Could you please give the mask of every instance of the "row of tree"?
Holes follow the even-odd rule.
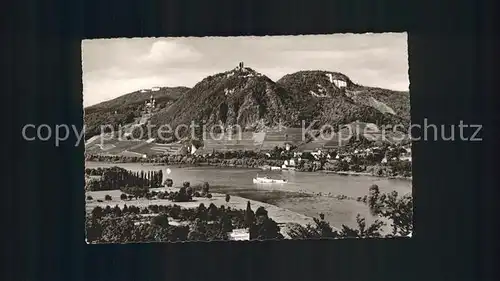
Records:
[[[90,191],[113,190],[132,187],[139,188],[142,190],[147,190],[147,188],[155,188],[162,185],[163,174],[161,170],[157,171],[151,171],[143,172],[145,171],[135,172],[131,171],[115,166],[116,167],[91,169],[86,169],[86,175],[91,176],[100,176],[99,178],[95,178],[87,181],[86,186],[86,190]]]
[[[249,228],[250,239],[279,239],[283,238],[277,223],[268,217],[267,212],[262,206],[254,213],[248,201],[246,210],[237,210],[222,206],[218,207],[211,203],[207,209],[202,203],[195,209],[186,209],[176,205],[150,205],[144,208],[133,206],[120,208],[116,206],[112,209],[109,205],[105,208],[95,207],[86,219],[87,242],[94,243],[170,241],[198,241],[225,240],[229,239],[228,234],[235,228]],[[152,214],[159,214],[148,221],[144,222],[139,214]],[[188,224],[172,225],[168,222],[170,218],[177,220],[188,222]]]

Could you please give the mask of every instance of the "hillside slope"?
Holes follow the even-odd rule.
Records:
[[[315,120],[314,130],[325,124],[332,125],[335,131],[339,126],[357,121],[382,125],[393,125],[398,124],[409,125],[410,107],[409,93],[357,85],[342,73],[326,71],[301,71],[284,76],[276,82],[248,67],[238,67],[234,69],[207,77],[190,89],[182,87],[174,88],[163,88],[155,92],[138,91],[85,109],[85,121],[87,129],[86,140],[97,133],[101,124],[123,124],[132,122],[140,113],[146,100],[153,94],[159,106],[149,120],[155,126],[168,125],[175,130],[179,125],[204,124],[209,129],[216,125],[240,125],[244,130],[259,131],[276,128],[279,123],[285,127],[301,127],[304,120],[307,128]],[[189,134],[188,128],[185,132],[180,134],[181,139]],[[157,137],[158,130],[152,130],[153,138]],[[198,135],[202,130],[197,130]]]
[[[293,106],[293,97],[290,96],[289,92],[277,85],[267,77],[249,68],[237,68],[232,70],[205,78],[188,91],[173,105],[152,117],[151,122],[155,124],[167,124],[174,128],[180,125],[190,125],[193,120],[201,125],[203,121],[208,128],[221,123],[225,125],[239,125],[243,128],[251,130],[258,130],[263,128],[276,126],[281,120],[284,125],[291,125],[298,120],[296,111]]]
[[[307,123],[317,120],[319,125],[329,124],[335,127],[344,124],[356,121],[360,121],[382,125],[403,123],[407,125],[408,121],[406,118],[409,114],[409,95],[407,96],[408,106],[408,113],[405,113],[405,96],[392,97],[389,90],[370,88],[354,84],[346,75],[337,72],[321,71],[301,71],[295,73],[286,75],[277,81],[276,83],[291,93],[294,98],[295,107],[300,109],[300,114],[299,118]],[[384,103],[391,104],[388,106]],[[392,109],[393,106],[397,111]]]
[[[156,104],[158,109],[166,108],[173,103],[185,93],[190,88],[184,87],[163,87],[156,90],[158,91],[144,90],[140,90],[127,94],[121,96],[117,98],[84,108],[85,135],[85,139],[88,139],[100,133],[100,126],[107,124],[117,127],[120,124],[125,124],[133,122],[135,118],[139,117],[146,101],[150,99],[151,95],[156,100]]]
[[[394,114],[401,117],[406,120],[410,120],[410,96],[409,92],[395,91],[380,88],[361,86],[356,86],[353,91],[347,91],[346,94],[358,103],[374,107],[380,111]]]
[[[112,109],[124,107],[131,105],[143,104],[145,101],[149,100],[152,95],[156,99],[157,105],[166,101],[178,100],[177,99],[190,88],[186,87],[160,87],[155,91],[150,89],[144,90],[138,90],[118,97],[111,100],[105,101],[98,104],[87,107],[85,110],[91,112],[94,110],[103,109]]]

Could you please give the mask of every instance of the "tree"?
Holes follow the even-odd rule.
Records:
[[[86,223],[85,227],[86,233],[86,238],[87,242],[92,243],[97,241],[101,238],[103,230],[101,223],[97,219],[91,218],[87,218],[85,222]]]
[[[173,180],[171,178],[167,178],[164,183],[164,185],[166,185],[168,187],[172,187],[173,185]]]
[[[229,194],[226,194],[225,199],[226,203],[229,203],[230,199],[231,198]]]
[[[203,221],[198,218],[191,225],[190,230],[188,234],[187,239],[193,241],[205,241],[207,240],[206,233],[206,225]]]
[[[264,216],[267,217],[268,215],[268,213],[263,206],[259,206],[261,207],[258,207],[255,213],[255,216],[258,217]]]
[[[153,225],[157,225],[161,227],[165,228],[169,226],[169,223],[167,214],[163,213],[159,215],[152,218],[151,223]]]
[[[121,216],[122,215],[122,211],[117,204],[113,209],[113,214],[117,217]]]
[[[250,239],[257,239],[261,240],[274,239],[282,239],[283,235],[280,233],[280,229],[275,221],[265,216],[257,217],[256,223],[250,229]]]
[[[202,203],[201,202],[196,211],[196,218],[201,220],[206,221],[208,217],[208,211],[204,204]]]
[[[225,214],[223,214],[219,222],[221,226],[221,233],[223,234],[227,234],[227,233],[232,231],[233,230],[233,226],[230,218]]]
[[[288,227],[287,234],[291,239],[318,239],[322,238],[321,234],[318,232],[318,228],[313,226],[309,224],[305,226],[303,226],[297,223],[294,223]]]
[[[251,208],[250,201],[247,201],[247,206],[245,212],[245,227],[249,228],[250,227],[255,223],[255,215],[252,209]]]
[[[92,213],[92,218],[97,219],[103,218],[102,217],[104,213],[103,210],[100,206],[97,206],[92,210],[91,215]]]
[[[356,218],[358,229],[352,229],[345,225],[342,226],[342,230],[340,231],[339,236],[345,238],[373,238],[382,236],[381,232],[381,228],[385,225],[382,221],[375,220],[373,224],[366,228],[366,223],[364,218],[363,218],[358,214]]]
[[[413,199],[410,193],[399,198],[398,199],[398,194],[395,190],[385,197],[385,198],[380,209],[380,215],[389,219],[392,221],[392,235],[408,236],[412,233],[413,229]]]
[[[158,173],[158,178],[157,180],[159,184],[158,184],[159,186],[162,181],[163,179],[163,174],[162,170],[159,170]]]
[[[187,195],[192,197],[193,193],[193,188],[190,186],[189,185],[186,189],[186,193]]]
[[[208,182],[204,182],[202,186],[202,194],[206,195],[207,194],[209,193],[209,184]]]
[[[181,187],[178,192],[173,193],[172,198],[173,201],[178,202],[187,202],[191,200],[192,198],[192,197],[189,193],[188,195],[187,188],[185,187]]]
[[[208,208],[208,220],[210,220],[212,221],[217,219],[219,215],[219,211],[215,204],[211,203]]]
[[[368,197],[367,199],[370,210],[370,212],[374,215],[378,213],[380,208],[379,199],[380,194],[379,187],[375,184],[374,184],[369,187],[369,192]]]

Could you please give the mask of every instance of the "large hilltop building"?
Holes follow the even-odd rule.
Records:
[[[335,79],[331,73],[327,73],[326,75],[329,79],[331,84],[332,83],[335,84],[336,87],[341,89],[346,87],[347,86],[347,82],[343,80],[336,78]]]
[[[244,69],[244,63],[242,62],[241,61],[238,65],[237,70],[241,70]]]
[[[145,111],[149,113],[154,109],[156,104],[156,100],[154,98],[152,94],[149,101],[145,101]]]

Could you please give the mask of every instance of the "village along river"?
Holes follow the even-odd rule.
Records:
[[[269,171],[263,171],[259,169],[229,168],[204,166],[200,167],[182,167],[135,163],[120,163],[86,162],[86,168],[93,168],[118,166],[133,171],[155,171],[162,170],[164,179],[171,178],[176,186],[181,186],[183,181],[188,181],[193,186],[205,182],[209,182],[211,192],[220,193],[225,193],[271,204],[312,217],[318,217],[319,213],[323,213],[327,221],[336,226],[343,224],[352,226],[356,224],[356,214],[360,214],[370,222],[374,219],[369,213],[367,206],[354,200],[340,200],[332,196],[341,195],[355,198],[367,195],[370,185],[377,184],[381,193],[396,191],[401,195],[412,192],[412,182],[408,180],[391,179],[365,176],[351,176],[313,172]],[[280,184],[254,184],[252,179],[258,175],[279,179],[286,179],[288,183]],[[167,176],[167,167],[171,171]]]

